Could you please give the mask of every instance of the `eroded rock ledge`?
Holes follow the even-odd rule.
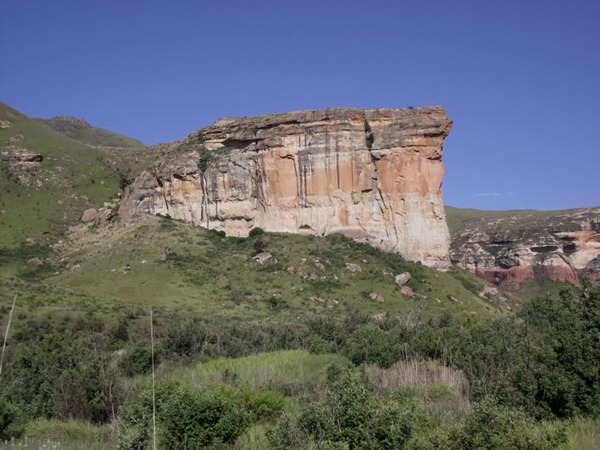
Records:
[[[407,259],[441,269],[449,268],[449,236],[442,200],[442,145],[452,125],[442,107],[391,109],[332,109],[286,113],[250,118],[220,119],[211,126],[193,133],[177,145],[166,157],[141,174],[133,184],[120,209],[120,222],[132,223],[145,214],[164,214],[212,229],[223,230],[227,235],[246,236],[252,228],[259,227],[267,231],[323,235],[331,233],[340,233],[387,250],[398,252]]]

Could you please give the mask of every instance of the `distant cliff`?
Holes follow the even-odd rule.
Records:
[[[451,258],[453,262],[489,281],[507,289],[518,289],[523,282],[544,276],[556,281],[566,281],[579,286],[579,276],[584,275],[594,281],[600,282],[600,207],[560,211],[518,211],[490,212],[449,208],[448,214],[453,227],[459,228],[452,236]],[[458,225],[455,217],[462,216],[462,225]]]
[[[436,268],[445,269],[450,266],[449,251],[450,241],[442,199],[442,146],[452,124],[441,107],[397,109],[332,109],[286,113],[250,118],[220,119],[211,126],[193,133],[176,145],[167,156],[139,176],[122,202],[119,219],[123,223],[135,222],[143,214],[164,214],[236,236],[247,236],[252,228],[259,227],[267,231],[323,235],[331,233],[340,233]]]

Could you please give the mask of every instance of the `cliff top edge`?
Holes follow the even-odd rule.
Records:
[[[214,123],[208,127],[218,127],[234,123],[245,123],[252,122],[256,123],[265,122],[295,122],[300,123],[323,120],[358,119],[363,118],[367,120],[389,116],[389,117],[410,116],[416,115],[421,116],[435,114],[447,119],[445,108],[439,104],[430,106],[393,108],[389,107],[373,108],[335,107],[336,108],[313,109],[265,114],[256,116],[224,117],[216,119]]]

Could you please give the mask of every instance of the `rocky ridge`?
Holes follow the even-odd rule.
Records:
[[[236,236],[247,236],[253,228],[259,227],[267,231],[323,235],[339,233],[390,251],[398,252],[407,259],[441,269],[449,268],[449,235],[442,200],[442,146],[452,124],[441,107],[396,109],[358,109],[346,108],[286,113],[251,118],[221,119],[210,126],[191,134],[162,159],[137,177],[123,201],[119,213],[121,223],[133,223],[146,214],[162,214]]]
[[[87,129],[92,127],[87,121],[81,118],[72,116],[55,116],[51,118],[44,120],[44,123],[54,130],[68,135],[73,133],[79,130]]]
[[[451,251],[452,262],[505,289],[518,290],[522,283],[544,275],[555,281],[566,281],[579,286],[579,275],[585,275],[594,281],[600,281],[600,207],[566,211],[542,212],[530,211],[509,213],[504,217],[485,217],[485,212],[481,212],[484,216],[465,221],[463,229],[453,235]]]
[[[104,129],[95,127],[82,118],[70,116],[56,116],[49,119],[38,119],[38,121],[58,132],[70,137],[87,145],[95,147],[120,148],[139,148],[143,147],[142,142],[124,135]]]

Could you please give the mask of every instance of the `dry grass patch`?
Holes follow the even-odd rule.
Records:
[[[471,409],[469,397],[469,385],[465,374],[460,370],[452,367],[446,366],[435,360],[420,361],[416,360],[399,361],[387,369],[374,365],[370,365],[366,367],[367,374],[372,385],[379,391],[388,391],[409,390],[418,391],[425,403],[430,405],[443,400],[452,404],[454,408],[464,411]]]

